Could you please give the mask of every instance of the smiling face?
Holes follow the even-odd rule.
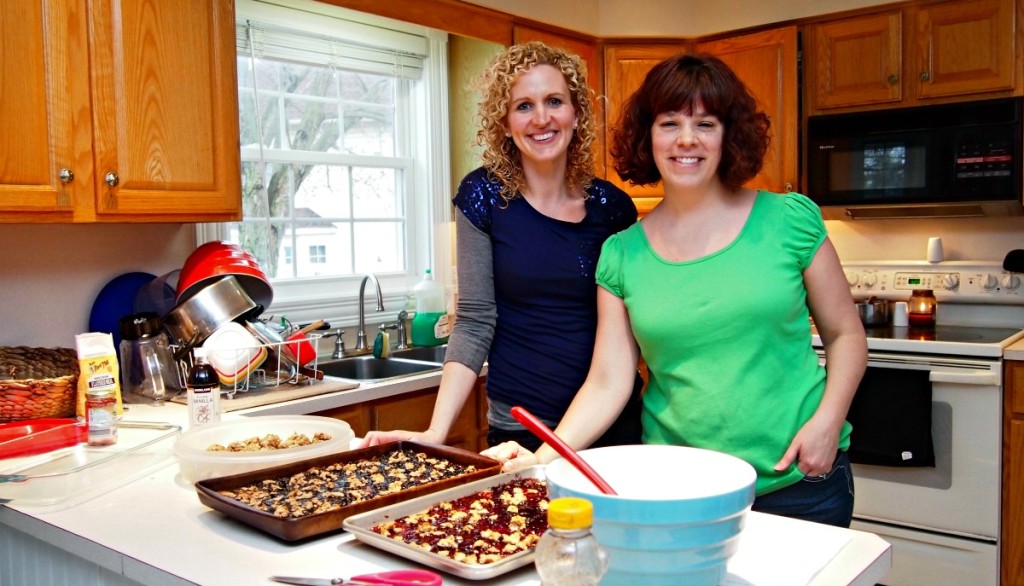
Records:
[[[568,86],[561,72],[551,65],[541,64],[520,73],[510,90],[510,99],[505,129],[520,150],[524,164],[564,162],[572,139],[576,122],[576,116]]]
[[[656,116],[651,131],[652,153],[656,165],[667,187],[672,186],[684,188],[713,186],[720,181],[717,173],[721,160],[724,135],[724,127],[717,117],[707,113],[699,102],[694,102],[692,112],[678,111],[662,113]]]

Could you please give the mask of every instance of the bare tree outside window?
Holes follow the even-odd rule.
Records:
[[[232,238],[253,254],[271,279],[293,279],[315,276],[346,276],[357,271],[406,270],[404,228],[406,223],[401,164],[387,162],[396,157],[396,93],[405,80],[392,76],[240,55],[238,60],[241,140],[243,157],[243,221],[232,225]],[[291,257],[297,262],[287,263],[285,248],[304,249],[315,247],[324,251],[315,261]],[[370,238],[356,238],[369,232]]]

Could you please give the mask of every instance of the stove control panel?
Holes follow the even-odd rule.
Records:
[[[938,301],[961,303],[1024,305],[1024,286],[1021,275],[1003,270],[1000,262],[950,261],[935,263],[912,261],[854,261],[842,263],[851,292],[856,300],[871,297],[893,300],[906,300],[914,289],[932,289]]]

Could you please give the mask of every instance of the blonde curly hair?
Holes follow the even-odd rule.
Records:
[[[508,114],[511,88],[520,73],[540,64],[551,65],[561,72],[567,84],[578,125],[568,148],[566,178],[568,185],[574,188],[587,189],[593,180],[595,164],[591,148],[596,136],[591,94],[587,79],[586,65],[580,56],[535,41],[514,45],[496,55],[489,66],[474,82],[482,97],[478,107],[479,127],[474,144],[483,148],[482,158],[484,166],[492,176],[502,184],[501,196],[507,202],[518,196],[527,185],[521,163],[521,153],[512,139],[506,136],[504,122]]]

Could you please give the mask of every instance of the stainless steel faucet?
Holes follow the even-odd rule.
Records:
[[[359,290],[358,311],[358,327],[355,351],[363,351],[368,349],[366,340],[365,325],[364,296],[367,279],[373,282],[375,289],[377,305],[376,306],[376,311],[381,312],[385,310],[383,303],[383,297],[380,285],[376,277],[372,274],[368,273],[362,279]]]
[[[405,309],[399,312],[397,318],[397,322],[389,324],[385,323],[381,324],[378,328],[380,331],[391,330],[396,330],[397,332],[398,342],[396,348],[400,350],[409,348],[410,346],[407,340],[407,330],[406,323],[408,319],[408,313]]]

